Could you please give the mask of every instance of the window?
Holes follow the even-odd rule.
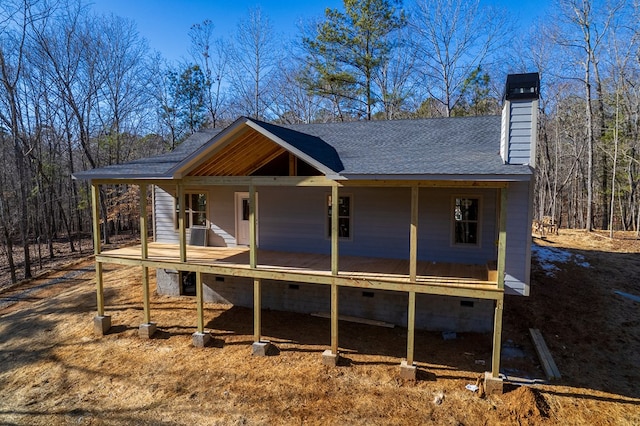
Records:
[[[454,209],[453,213],[454,219],[454,228],[453,243],[457,245],[479,245],[479,206],[480,202],[479,198],[461,197],[454,198]]]
[[[339,196],[338,203],[338,234],[339,238],[347,239],[351,238],[351,234],[350,230],[351,226],[351,196]],[[331,238],[331,218],[332,214],[331,207],[331,194],[327,198],[327,210],[328,214],[327,219],[327,235]]]
[[[186,217],[185,228],[189,228],[193,225],[198,226],[198,225],[202,226],[206,225],[207,215],[206,198],[206,194],[201,194],[190,193],[185,194],[184,201]],[[178,199],[176,199],[176,229],[179,227],[180,203]]]

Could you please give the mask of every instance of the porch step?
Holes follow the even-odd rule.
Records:
[[[498,278],[497,263],[497,261],[490,261],[486,263],[487,271],[487,281],[496,282],[497,282]]]

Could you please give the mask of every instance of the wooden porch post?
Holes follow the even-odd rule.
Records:
[[[196,271],[196,293],[197,315],[198,318],[197,323],[197,330],[192,336],[192,343],[194,347],[202,348],[206,347],[211,340],[211,335],[204,332],[204,309],[202,271]]]
[[[141,256],[142,260],[148,260],[148,250],[147,211],[147,185],[141,183],[140,188],[140,228],[141,250]],[[151,323],[149,292],[149,272],[148,267],[142,265],[143,304],[144,302],[144,323]]]
[[[415,284],[417,276],[417,257],[418,213],[419,189],[416,185],[411,188],[411,214],[410,237],[410,282]],[[409,294],[408,308],[407,357],[407,364],[409,367],[413,365],[414,357],[415,319],[415,314],[416,294],[412,290]]]
[[[269,341],[262,341],[261,334],[261,285],[262,283],[260,278],[254,278],[254,342],[252,345],[252,354],[256,356],[267,356],[273,346]],[[249,244],[250,246],[249,261],[251,269],[256,269],[258,260],[257,243],[257,204],[256,187],[252,182],[249,186]]]
[[[332,186],[331,205],[331,272],[333,276],[337,276],[339,271],[339,237],[338,233],[339,225],[339,189],[337,185]],[[332,282],[331,287],[331,353],[336,356],[338,352],[338,318],[339,314],[338,301],[338,285]]]
[[[177,188],[177,196],[178,204],[180,209],[178,217],[179,240],[180,248],[180,262],[185,263],[187,259],[186,242],[186,212],[185,199],[184,186],[182,183],[178,183]]]
[[[254,269],[257,265],[257,227],[256,204],[256,188],[252,183],[249,187],[249,224],[250,264],[250,268]]]
[[[96,273],[96,289],[97,315],[94,319],[94,331],[96,334],[103,335],[107,333],[111,326],[111,317],[104,314],[104,299],[103,276],[103,266],[101,262],[96,261],[95,265]],[[91,182],[92,214],[93,233],[94,253],[97,257],[101,252],[100,217],[99,211],[100,207],[100,201],[99,186]]]
[[[416,295],[415,291],[409,291],[408,296],[407,327],[407,352],[406,361],[401,362],[400,374],[402,378],[410,380],[415,380],[416,376],[416,368],[414,364],[415,330],[415,321]],[[410,283],[415,284],[417,277],[417,254],[418,216],[419,186],[412,186],[411,191],[410,237],[409,270]]]
[[[99,212],[100,201],[99,186],[93,183],[91,185],[92,209],[94,253],[97,257],[101,252],[100,217]],[[97,296],[97,312],[98,316],[104,316],[104,303],[103,280],[102,262],[96,262],[96,286]]]
[[[151,323],[149,285],[149,270],[147,266],[143,265],[142,266],[143,307],[144,309],[144,321],[139,327],[139,336],[143,338],[148,338],[152,337],[156,330],[156,325]],[[147,184],[139,184],[140,194],[140,200],[139,204],[140,210],[140,228],[141,250],[141,258],[143,261],[148,259],[148,235],[147,228],[148,224],[147,209]],[[182,204],[180,209],[183,209]]]
[[[203,300],[203,291],[202,272],[198,271],[196,273],[196,291],[197,313],[198,317],[197,330],[198,333],[204,333],[204,323]]]
[[[501,298],[496,301],[494,320],[493,352],[492,357],[492,365],[491,376],[498,379],[499,375],[501,348],[502,320],[503,312],[503,298]]]
[[[411,214],[410,237],[410,282],[415,283],[417,275],[417,250],[418,212],[419,190],[417,186],[411,187]]]
[[[250,183],[249,190],[249,222],[250,268],[254,270],[257,266],[257,228],[256,205],[256,189],[254,185]],[[259,343],[261,339],[261,280],[257,278],[254,278],[254,342]]]
[[[500,188],[499,234],[497,268],[498,280],[498,288],[504,290],[505,271],[507,227],[507,209],[508,205],[507,194],[508,188]],[[502,323],[503,309],[503,295],[496,302],[494,321],[493,352],[492,355],[492,367],[491,374],[493,378],[499,378],[501,347]]]

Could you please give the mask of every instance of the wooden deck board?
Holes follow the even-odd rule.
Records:
[[[488,280],[486,265],[472,265],[418,261],[416,283],[421,284],[432,284],[456,286],[461,285],[494,286],[498,283],[494,280]],[[381,279],[405,283],[409,283],[409,261],[401,259],[389,259],[352,256],[340,256],[340,276],[352,278],[356,280]],[[319,275],[331,275],[331,260],[329,255],[258,250],[258,269],[278,271],[297,272]],[[206,265],[222,265],[234,268],[249,269],[249,249],[245,247],[230,248],[226,247],[210,247],[187,246],[187,263]],[[179,244],[148,243],[148,259],[179,264]],[[141,246],[131,246],[103,252],[102,256],[109,258],[141,259]]]

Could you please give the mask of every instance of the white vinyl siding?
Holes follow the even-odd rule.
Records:
[[[495,189],[461,190],[421,188],[419,194],[418,259],[427,261],[474,264],[483,264],[497,258],[497,226],[496,209],[499,191]],[[260,206],[258,214],[260,249],[330,254],[330,240],[326,237],[327,215],[327,189],[318,187],[258,187]],[[342,194],[352,196],[351,223],[351,239],[339,241],[340,255],[347,255],[407,259],[409,255],[410,213],[411,197],[409,188],[350,188]],[[508,214],[506,274],[505,285],[509,294],[528,294],[530,236],[529,183],[510,183],[508,194]],[[216,246],[235,246],[235,216],[234,193],[248,190],[242,187],[212,187],[208,190],[209,244]],[[481,199],[479,220],[481,229],[479,245],[451,245],[452,197],[477,197]],[[178,236],[173,227],[173,196],[158,189],[155,197],[157,241],[178,243]]]

